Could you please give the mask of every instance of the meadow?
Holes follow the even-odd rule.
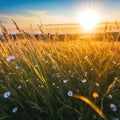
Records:
[[[102,35],[100,39],[94,39],[91,37],[84,39],[80,39],[77,37],[66,35],[62,41],[58,34],[52,36],[52,40],[49,36],[45,36],[41,28],[42,37],[40,37],[38,41],[34,36],[35,35],[28,34],[23,31],[15,24],[18,31],[20,35],[16,37],[16,40],[9,36],[5,27],[1,25],[5,41],[0,42],[0,120],[119,120],[120,118],[120,44],[116,36],[112,36],[106,33]]]

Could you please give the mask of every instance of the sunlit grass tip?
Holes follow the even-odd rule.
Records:
[[[107,119],[104,114],[98,106],[97,106],[91,101],[87,98],[83,96],[79,95],[74,95],[70,96],[81,100],[88,104],[91,108],[93,108],[104,120],[108,120]]]

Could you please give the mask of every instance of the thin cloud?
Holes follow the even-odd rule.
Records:
[[[23,24],[23,25],[32,23],[37,21],[38,22],[36,18],[35,17],[27,16],[22,15],[18,14],[9,15],[5,14],[0,14],[0,18],[4,21],[8,22],[7,23],[11,22],[11,19],[15,19],[13,20],[17,21],[18,24]]]
[[[11,20],[11,19],[15,20],[18,25],[23,29],[26,30],[24,29],[28,29],[30,28],[30,24],[32,24],[35,29],[37,29],[37,24],[41,24],[40,23],[41,20],[43,24],[58,24],[71,23],[75,23],[75,19],[77,18],[73,17],[71,18],[69,17],[60,15],[52,14],[46,11],[34,10],[27,10],[26,13],[26,15],[20,14],[11,14],[13,15],[5,14],[0,14],[1,21],[5,27],[9,29],[9,31],[15,31],[15,27]]]
[[[12,18],[13,19],[17,22],[17,23],[23,25],[34,24],[38,24],[40,23],[40,19],[43,23],[44,24],[57,24],[70,23],[76,20],[75,19],[75,18],[72,17],[72,18],[65,16],[60,15],[52,14],[46,11],[36,10],[27,10],[26,13],[26,15],[18,14],[11,14],[13,15],[5,14],[0,14],[0,17],[2,21],[7,21],[5,22],[10,23]]]
[[[52,14],[47,12],[47,11],[33,10],[28,10],[29,13],[33,16],[37,18],[42,20],[44,22],[42,23],[49,24],[53,24],[57,23],[57,24],[69,22],[69,19],[68,21],[67,17],[60,15]]]
[[[44,15],[48,12],[45,11],[35,10],[27,10],[28,12],[29,13],[36,16],[39,15]]]

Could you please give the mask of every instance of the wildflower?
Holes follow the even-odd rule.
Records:
[[[56,73],[56,77],[60,78],[60,74],[58,73]]]
[[[90,70],[93,71],[95,69],[91,68]]]
[[[87,54],[84,58],[85,59],[89,58],[88,57]]]
[[[93,115],[93,118],[96,118],[96,115]]]
[[[120,119],[115,117],[111,120],[118,120]]]
[[[8,75],[11,75],[13,73],[9,72]]]
[[[26,82],[29,82],[29,80],[26,80]]]
[[[113,65],[114,64],[118,63],[116,61],[112,61]]]
[[[42,86],[41,84],[41,88],[44,88],[43,84]]]
[[[69,70],[68,72],[70,75],[72,71]]]
[[[35,64],[36,69],[38,66],[38,64]]]
[[[86,81],[88,80],[84,79],[83,78],[82,83],[86,83]]]
[[[45,63],[48,63],[48,60],[45,60]]]
[[[92,96],[94,97],[92,98],[96,98],[95,99],[99,97],[99,94],[97,92],[93,92]]]
[[[18,109],[17,107],[16,107],[12,109],[12,113],[16,113]]]
[[[19,84],[18,89],[21,89],[23,87],[20,85]]]
[[[74,77],[73,73],[71,76],[72,77]]]
[[[63,80],[63,83],[67,83],[69,81],[67,80]]]
[[[95,84],[97,87],[100,86],[98,82],[95,83]]]
[[[52,83],[53,87],[55,84],[56,83]]]
[[[16,66],[15,69],[18,70],[19,70],[19,66]]]
[[[37,78],[37,81],[39,81],[39,78]]]
[[[81,116],[80,118],[79,116],[78,120],[82,120]]]
[[[112,111],[117,111],[117,108],[115,104],[110,104],[110,107]]]
[[[112,95],[110,93],[108,96],[109,99],[112,99]]]
[[[12,92],[8,91],[4,93],[3,96],[3,97],[7,99],[9,96],[10,98],[11,93]]]
[[[73,96],[73,92],[72,91],[68,91],[67,94],[69,96]]]
[[[118,80],[118,77],[115,77],[114,80]]]
[[[14,60],[15,58],[15,56],[9,56],[9,57],[5,59],[9,62],[10,62]]]

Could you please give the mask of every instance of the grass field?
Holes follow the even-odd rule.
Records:
[[[15,41],[11,40],[5,36],[8,41],[0,43],[0,120],[104,120],[120,120],[120,43],[117,41],[108,41],[108,39],[98,40],[87,39],[85,40],[81,40],[73,37],[73,40],[68,40],[71,38],[67,37],[62,41],[59,41],[59,39],[56,35],[51,41],[47,37],[47,41],[39,40],[35,40],[34,36],[24,36],[24,38],[20,38]]]

